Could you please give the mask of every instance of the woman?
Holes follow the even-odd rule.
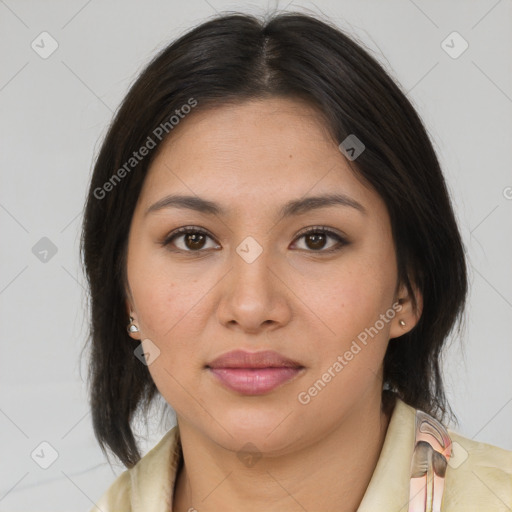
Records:
[[[84,218],[82,251],[91,290],[91,401],[95,433],[104,452],[108,448],[129,468],[110,486],[93,510],[163,512],[234,510],[380,511],[469,510],[502,511],[512,508],[512,453],[468,439],[442,426],[450,408],[445,397],[439,361],[444,342],[462,315],[467,289],[464,251],[445,182],[429,138],[414,108],[378,63],[353,41],[331,24],[300,14],[275,15],[264,22],[248,15],[230,14],[203,23],[163,50],[145,69],[129,91],[110,128],[96,162]],[[176,413],[177,425],[142,459],[130,424],[160,394]]]

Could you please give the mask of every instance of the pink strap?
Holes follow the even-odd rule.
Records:
[[[445,427],[433,417],[420,410],[416,410],[415,433],[415,446],[411,463],[409,505],[408,512],[441,512],[445,473],[451,454],[451,448],[452,442]]]

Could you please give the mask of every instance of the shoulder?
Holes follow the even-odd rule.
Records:
[[[140,511],[149,512],[160,512],[162,505],[166,503],[176,475],[176,467],[179,455],[178,444],[179,435],[178,428],[174,427],[166,433],[158,443],[132,467],[122,472],[95,504],[89,512],[136,512]]]
[[[459,511],[470,512],[512,512],[512,451],[468,438],[446,427],[430,416],[432,426],[449,437],[451,441],[451,455],[446,466],[442,504],[442,509],[451,512]],[[414,417],[416,417],[416,430],[418,426],[418,411],[423,415],[429,416],[398,399],[394,414],[401,427],[400,434],[400,442],[408,444],[414,440]],[[405,460],[411,461],[412,449],[402,451]]]
[[[132,511],[130,494],[131,486],[131,473],[132,469],[129,469],[120,474],[107,490],[94,505],[90,512],[110,512],[119,511],[130,512]]]
[[[499,447],[467,438],[453,431],[447,430],[452,441],[452,455],[449,461],[445,477],[445,497],[443,501],[448,510],[454,509],[463,505],[468,507],[464,510],[510,511],[512,507],[512,452]]]

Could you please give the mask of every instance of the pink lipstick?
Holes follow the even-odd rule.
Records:
[[[305,368],[301,364],[272,351],[257,352],[253,353],[241,350],[236,350],[223,354],[205,366],[223,385],[232,390],[245,395],[260,395],[269,392],[298,375]]]

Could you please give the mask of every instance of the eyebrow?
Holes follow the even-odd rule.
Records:
[[[363,214],[368,214],[364,206],[355,200],[344,194],[339,193],[313,196],[307,197],[290,201],[281,208],[278,214],[279,220],[292,216],[300,215],[313,210],[333,206],[341,206],[354,208]],[[225,216],[228,212],[217,203],[197,196],[181,195],[168,195],[147,208],[144,215],[164,209],[169,208],[175,208],[192,210],[209,215],[216,215]]]

